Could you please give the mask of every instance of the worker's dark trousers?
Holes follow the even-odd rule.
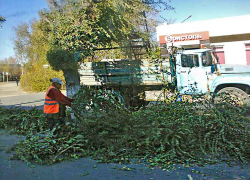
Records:
[[[47,119],[49,123],[49,128],[51,132],[56,125],[60,125],[60,126],[65,124],[64,121],[64,119],[62,118],[57,118],[59,119],[55,118],[47,118]]]
[[[49,124],[49,128],[51,132],[56,125],[60,125],[61,126],[65,124],[64,119],[66,117],[65,108],[66,110],[65,106],[61,105],[59,105],[59,113],[51,114],[45,114],[45,116]],[[54,135],[58,133],[56,132],[59,130],[55,131],[54,130]]]

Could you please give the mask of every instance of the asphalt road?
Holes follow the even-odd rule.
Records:
[[[24,137],[16,135],[12,135],[4,130],[0,130],[0,180],[35,180],[39,179],[46,180],[76,180],[80,179],[93,180],[151,180],[151,179],[156,180],[213,180],[217,179],[224,180],[250,180],[250,164],[247,165],[243,164],[238,164],[230,167],[225,163],[214,165],[207,165],[203,167],[193,166],[195,167],[184,167],[180,165],[176,165],[176,170],[164,171],[157,167],[153,169],[149,168],[146,164],[137,162],[139,160],[135,160],[130,164],[117,164],[113,163],[107,164],[100,164],[96,161],[89,158],[82,158],[78,160],[70,161],[66,161],[48,166],[44,166],[37,164],[33,167],[28,166],[25,162],[14,160],[9,160],[9,155],[6,151],[12,147],[15,143]],[[0,83],[0,106],[9,107],[22,107],[27,109],[36,107],[37,108],[42,108],[45,95],[45,93],[30,94],[25,92],[13,82],[7,83]],[[125,166],[132,169],[131,171],[121,170]]]
[[[45,93],[28,93],[22,90],[21,85],[17,86],[15,82],[10,82],[6,83],[0,82],[0,106],[11,107],[22,107],[26,109],[35,108],[33,107],[37,108],[42,109],[44,103]]]

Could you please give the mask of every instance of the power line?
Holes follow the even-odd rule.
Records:
[[[186,21],[187,20],[193,16],[191,15],[189,16],[180,23],[182,23]]]

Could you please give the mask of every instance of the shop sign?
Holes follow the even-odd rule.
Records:
[[[202,39],[202,36],[198,34],[196,35],[191,35],[177,36],[166,36],[165,39],[167,43],[179,41],[194,40],[198,40]]]
[[[209,39],[209,35],[207,31],[205,32],[190,33],[184,34],[168,35],[160,36],[160,43],[168,43],[184,41],[197,40],[205,40]]]

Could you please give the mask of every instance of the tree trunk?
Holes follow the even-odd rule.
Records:
[[[73,97],[74,94],[76,94],[80,87],[80,77],[77,70],[69,69],[64,69],[63,71],[66,82],[66,88],[67,96],[69,97]]]

